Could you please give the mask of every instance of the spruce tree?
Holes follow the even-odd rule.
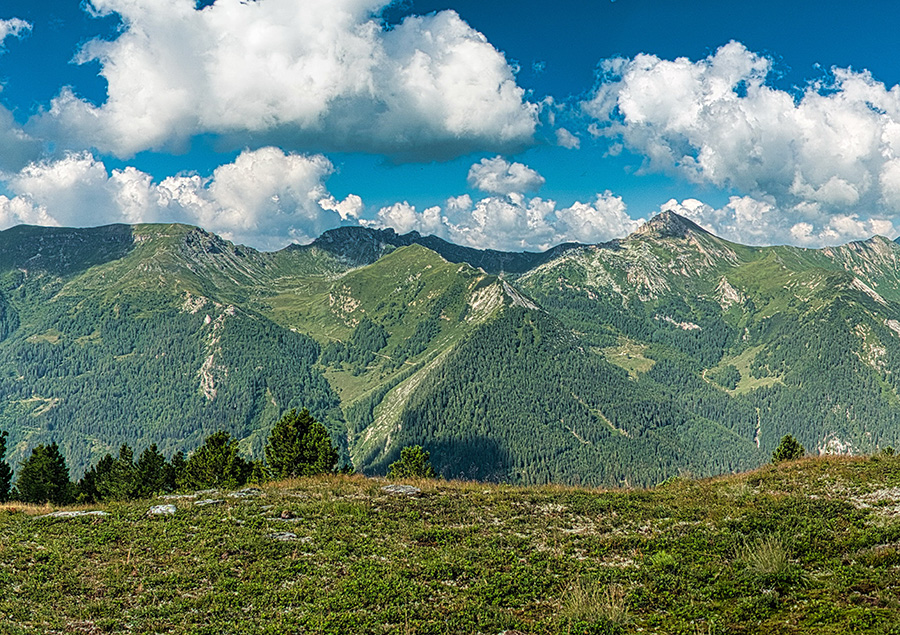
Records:
[[[6,441],[8,433],[5,431],[0,431],[0,502],[6,502],[9,498],[10,487],[13,472],[11,467],[7,462],[3,460],[6,452]]]
[[[187,462],[184,452],[180,450],[174,454],[168,467],[166,488],[169,492],[177,489],[184,478]]]
[[[219,431],[207,438],[204,443],[190,458],[187,463],[179,486],[188,489],[200,489],[212,487],[233,488],[244,484],[250,473],[250,466],[238,453],[238,442],[230,437],[226,431]]]
[[[102,477],[98,478],[97,487],[102,499],[109,500],[130,500],[136,498],[138,493],[138,477],[133,458],[133,450],[126,444],[121,444],[119,451],[119,455],[113,462],[110,468]]]
[[[142,497],[149,497],[161,492],[168,490],[169,470],[165,457],[160,453],[156,444],[152,444],[142,452],[136,464],[136,468],[138,487],[138,495]]]
[[[79,502],[95,502],[101,500],[102,496],[100,492],[100,483],[104,482],[112,468],[115,460],[111,454],[108,453],[95,464],[87,471],[77,485],[76,492],[76,500]]]
[[[39,445],[34,448],[29,456],[21,465],[15,491],[16,498],[22,502],[66,504],[72,502],[74,489],[69,480],[69,470],[56,442],[49,445]]]

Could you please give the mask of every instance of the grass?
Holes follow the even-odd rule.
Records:
[[[643,355],[649,347],[624,337],[620,337],[618,346],[605,348],[600,351],[608,362],[620,367],[627,371],[632,380],[637,380],[641,374],[648,372],[653,368],[655,361]]]
[[[900,458],[873,457],[852,459],[810,459],[717,479],[680,479],[651,490],[594,490],[562,486],[527,487],[439,481],[412,482],[423,490],[417,498],[383,492],[386,481],[353,476],[302,479],[267,485],[263,497],[240,499],[221,494],[222,504],[196,507],[190,499],[178,499],[174,516],[147,516],[153,500],[101,505],[109,517],[41,518],[50,508],[12,503],[0,506],[0,633],[344,633],[497,634],[641,633],[679,634],[900,633]]]

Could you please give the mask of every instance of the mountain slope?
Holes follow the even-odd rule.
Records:
[[[424,445],[443,475],[525,483],[652,484],[686,471],[701,475],[743,470],[766,462],[783,433],[795,434],[810,451],[864,452],[900,443],[900,246],[881,237],[833,248],[749,247],[722,240],[674,213],[663,213],[624,239],[600,245],[563,245],[542,254],[489,252],[459,247],[433,237],[358,228],[332,229],[311,244],[265,254],[185,225],[116,226],[79,230],[20,227],[0,233],[0,429],[9,429],[13,462],[37,442],[60,441],[75,475],[123,441],[141,448],[154,441],[166,453],[195,448],[206,433],[223,428],[238,437],[247,455],[260,456],[269,427],[287,407],[307,407],[326,424],[345,458],[366,473],[383,473],[407,443]]]
[[[770,452],[782,434],[793,433],[811,450],[869,451],[898,441],[899,428],[897,366],[900,357],[900,306],[897,302],[897,245],[880,237],[822,251],[789,247],[749,248],[720,239],[672,213],[659,215],[634,235],[614,243],[571,251],[519,277],[518,285],[572,328],[578,330],[608,359],[631,371],[634,383],[664,389],[696,414],[727,423],[726,407],[757,412],[753,441]]]

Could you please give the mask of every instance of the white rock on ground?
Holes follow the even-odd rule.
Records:
[[[148,515],[174,515],[176,512],[176,506],[172,504],[165,504],[151,507],[148,512]]]

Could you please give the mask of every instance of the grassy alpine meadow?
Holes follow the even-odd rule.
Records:
[[[357,476],[334,476],[281,482],[242,492],[201,492],[194,496],[65,509],[108,513],[64,518],[46,516],[54,509],[9,503],[0,508],[0,632],[12,635],[28,633],[228,633],[567,634],[666,633],[691,635],[776,633],[900,633],[900,459],[879,455],[866,458],[808,459],[715,479],[674,479],[648,490],[597,490],[555,486],[527,487],[434,480],[406,482],[421,491],[414,495],[384,491],[388,481]],[[148,514],[155,505],[174,505],[173,514]]]

